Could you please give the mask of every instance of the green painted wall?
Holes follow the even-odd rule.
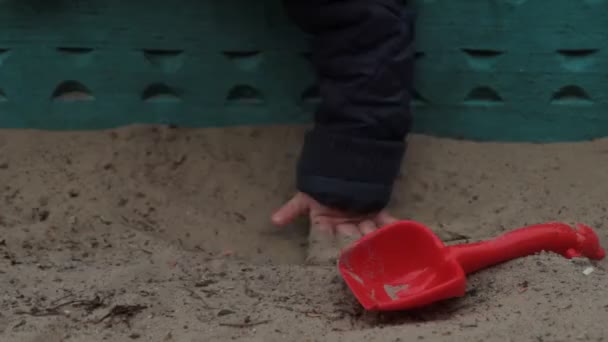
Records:
[[[99,129],[134,123],[171,123],[188,127],[310,122],[316,101],[313,72],[306,58],[307,40],[285,17],[279,0],[231,0],[213,1],[191,0],[0,0],[0,128]],[[418,49],[415,112],[415,131],[423,133],[480,140],[553,141],[589,139],[608,135],[608,0],[417,0],[414,5],[418,13]]]

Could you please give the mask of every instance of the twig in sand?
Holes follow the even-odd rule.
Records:
[[[189,288],[182,286],[178,287],[188,292],[191,296],[192,297],[198,300],[202,303],[204,308],[212,310],[217,309],[209,305],[203,297],[199,294],[193,290]]]
[[[51,304],[55,305],[56,304],[62,300],[66,299],[67,298],[72,297],[74,294],[70,292],[67,293],[67,294],[63,296],[52,301]]]
[[[78,303],[74,303],[74,305],[80,306],[84,307],[87,312],[90,313],[99,308],[104,306],[106,304],[105,303],[104,299],[103,299],[98,296],[96,296],[93,300],[83,301],[79,301]]]
[[[35,307],[28,311],[24,311],[20,310],[15,312],[16,315],[29,315],[34,317],[55,316],[61,315],[64,314],[56,310],[52,310],[46,309],[41,310]]]
[[[265,320],[256,322],[238,323],[221,323],[218,325],[223,326],[237,328],[245,328],[252,327],[269,323],[272,322],[269,320]]]
[[[23,314],[32,316],[37,317],[52,316],[63,315],[64,313],[59,311],[59,309],[65,307],[65,306],[76,305],[85,307],[85,310],[89,313],[98,308],[104,305],[103,301],[98,295],[94,299],[90,300],[73,300],[69,301],[46,308],[42,309],[35,307],[32,308],[28,311],[17,311],[16,314],[23,315]]]
[[[152,255],[153,253],[154,252],[141,248],[139,248],[139,250],[149,255]]]
[[[128,320],[148,307],[141,305],[116,305],[105,315],[95,322],[100,323],[109,318],[115,318],[113,317],[123,316],[125,323],[129,324]]]

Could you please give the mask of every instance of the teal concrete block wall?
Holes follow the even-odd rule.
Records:
[[[318,102],[313,71],[307,59],[307,38],[293,26],[283,12],[280,0],[173,0],[0,0],[0,127],[62,130],[110,128],[135,123],[168,123],[182,126],[207,127],[311,122],[313,109]],[[408,3],[417,13],[417,59],[414,109],[416,133],[480,140],[529,141],[541,142],[591,139],[608,135],[608,0],[419,0]]]

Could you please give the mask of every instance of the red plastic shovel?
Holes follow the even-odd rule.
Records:
[[[355,296],[365,309],[375,311],[404,310],[421,307],[445,299],[464,296],[466,288],[466,275],[492,265],[544,251],[555,252],[567,258],[582,257],[599,260],[605,258],[605,251],[601,248],[598,237],[592,229],[583,225],[578,225],[576,229],[561,223],[548,223],[521,228],[505,234],[495,239],[476,243],[447,246],[428,228],[419,223],[411,221],[401,221],[382,228],[365,236],[343,251],[338,263],[340,273]]]

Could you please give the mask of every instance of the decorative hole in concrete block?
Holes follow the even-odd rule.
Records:
[[[77,47],[58,47],[57,50],[61,53],[69,55],[84,55],[92,53],[95,50],[91,48]]]
[[[184,50],[172,50],[150,49],[144,49],[143,52],[145,59],[152,65],[167,73],[172,73],[176,72],[183,66],[184,62]]]
[[[302,93],[301,98],[302,102],[308,104],[319,104],[321,101],[320,91],[318,85],[314,85],[309,87]]]
[[[555,92],[551,100],[551,103],[557,105],[590,105],[594,103],[594,102],[584,89],[578,86],[573,85],[570,85],[563,87],[556,92]]]
[[[256,50],[252,51],[223,51],[224,56],[230,60],[235,66],[241,70],[247,71],[251,71],[257,69],[262,62],[263,56],[261,52]]]
[[[5,93],[1,88],[0,90],[0,103],[3,102],[7,102],[8,100],[8,99]]]
[[[412,90],[412,105],[416,107],[419,107],[427,105],[429,102],[426,98],[419,93],[420,92],[414,89],[415,90]]]
[[[10,54],[10,50],[8,49],[4,49],[0,48],[0,66],[2,66],[2,65],[7,58],[8,58]]]
[[[143,92],[142,95],[142,99],[144,102],[159,103],[174,103],[181,102],[181,98],[178,92],[172,88],[165,84],[159,83],[149,85]]]
[[[599,49],[564,49],[557,51],[559,57],[564,68],[568,70],[577,72],[584,71],[590,67],[594,62]]]
[[[465,48],[461,50],[467,55],[467,60],[470,67],[477,70],[492,70],[498,60],[498,57],[504,53],[501,51],[489,49],[475,49]]]
[[[264,103],[263,97],[260,91],[253,87],[248,85],[244,85],[240,84],[233,87],[229,92],[227,98],[227,102],[230,104],[260,104]]]
[[[473,89],[469,92],[464,101],[464,105],[477,106],[493,106],[503,104],[503,100],[496,90],[486,86],[481,86]]]
[[[80,82],[70,80],[63,82],[57,86],[52,95],[52,100],[55,101],[66,102],[87,101],[91,101],[95,99],[90,90]]]

